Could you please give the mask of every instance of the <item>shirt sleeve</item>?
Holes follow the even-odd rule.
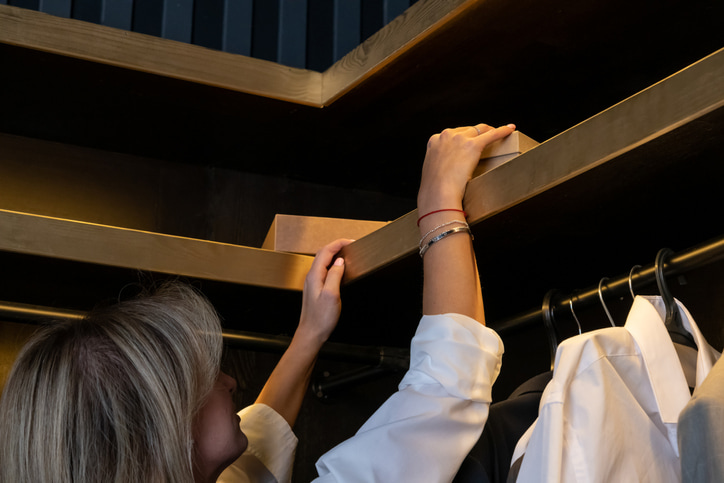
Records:
[[[491,397],[491,388],[500,370],[503,344],[498,335],[469,317],[456,314],[423,316],[411,345],[410,368],[403,378],[398,389],[371,417],[354,436],[323,455],[317,462],[318,477],[315,482],[421,482],[451,481],[466,456],[479,438],[487,418]]]
[[[249,444],[244,454],[225,470],[217,481],[219,483],[287,483],[291,481],[292,469],[298,440],[286,420],[269,406],[262,404],[254,404],[244,409],[238,413],[241,419],[240,426],[242,430],[247,437]]]

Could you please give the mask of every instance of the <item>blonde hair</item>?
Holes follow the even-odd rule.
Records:
[[[0,481],[15,482],[193,482],[192,427],[194,416],[211,390],[219,370],[222,350],[221,327],[218,316],[206,298],[187,285],[175,283],[165,285],[154,294],[140,297],[95,311],[83,320],[58,322],[42,328],[22,350],[13,367],[0,401]]]

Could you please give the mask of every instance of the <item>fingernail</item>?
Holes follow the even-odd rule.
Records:
[[[337,258],[334,263],[335,266],[343,266],[344,264],[344,259],[340,257],[341,258]]]
[[[508,127],[515,130],[516,128],[517,127],[513,124],[508,124],[507,127]]]

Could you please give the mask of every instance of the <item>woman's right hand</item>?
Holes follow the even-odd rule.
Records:
[[[485,146],[512,133],[516,128],[512,124],[495,129],[482,123],[475,126],[448,129],[431,137],[428,143],[418,195],[418,223],[423,239],[421,243],[428,241],[444,226],[454,224],[466,226],[464,213],[453,213],[463,209],[462,203],[467,183],[470,179]],[[435,244],[433,248],[425,252],[424,261],[423,313],[428,315],[450,313],[466,314],[484,324],[484,310],[474,251],[469,236],[462,234],[454,234]]]
[[[482,152],[485,146],[512,133],[516,129],[513,124],[496,128],[484,124],[473,126],[446,129],[440,133],[432,136],[428,142],[426,156],[423,166],[420,187],[418,193],[418,210],[420,215],[440,209],[462,209],[462,201],[466,185],[479,161]]]

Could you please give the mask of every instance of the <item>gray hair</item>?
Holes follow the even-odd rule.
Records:
[[[14,365],[0,400],[0,481],[25,482],[193,482],[193,419],[212,388],[219,370],[222,350],[221,324],[215,311],[206,298],[189,286],[171,282],[154,293],[96,310],[83,320],[58,322],[41,328],[23,348]]]

